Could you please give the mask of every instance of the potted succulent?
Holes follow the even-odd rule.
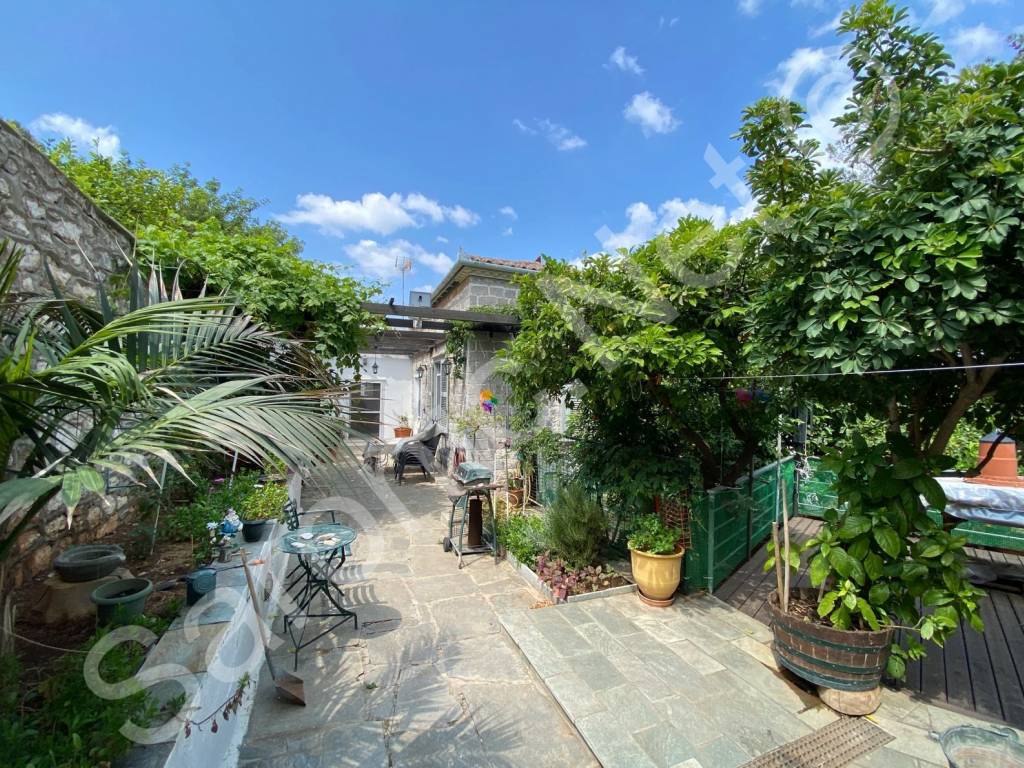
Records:
[[[824,466],[836,474],[837,508],[826,511],[821,531],[801,548],[790,542],[784,502],[782,542],[775,527],[766,570],[775,568],[777,588],[769,602],[774,639],[773,652],[780,665],[818,686],[824,703],[845,714],[866,715],[878,707],[882,674],[901,680],[905,674],[907,661],[921,658],[925,652],[921,639],[942,645],[964,620],[979,632],[983,630],[977,602],[984,595],[964,577],[966,538],[945,529],[939,515],[928,515],[928,507],[941,512],[945,506],[945,494],[934,476],[953,462],[946,457],[918,456],[904,437],[890,436],[888,444],[871,447],[857,434],[850,449],[825,457]],[[809,558],[809,575],[816,590],[793,592],[789,589],[790,574],[800,563],[801,549]],[[897,643],[895,629],[903,629]]]
[[[394,428],[394,434],[395,438],[404,438],[412,435],[412,429],[410,423],[409,417],[404,415],[398,416],[398,424]]]
[[[667,607],[673,603],[675,594],[681,579],[681,567],[684,549],[681,543],[682,533],[681,529],[669,526],[657,515],[652,514],[640,517],[628,540],[633,577],[637,585],[640,599],[647,604],[659,607]]]

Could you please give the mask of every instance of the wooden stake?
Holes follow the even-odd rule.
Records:
[[[788,613],[789,598],[790,592],[790,552],[791,548],[788,515],[788,507],[784,487],[779,490],[782,502],[784,550],[784,595],[782,601],[782,611]]]
[[[775,555],[775,571],[777,586],[777,592],[780,609],[782,609],[783,603],[783,579],[781,567],[781,551],[778,526],[778,520],[772,522],[772,538]]]

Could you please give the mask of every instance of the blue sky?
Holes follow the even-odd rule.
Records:
[[[437,3],[103,2],[51,0],[45,3],[7,3],[0,114],[29,126],[43,139],[66,134],[162,167],[187,160],[200,178],[212,177],[268,202],[259,215],[277,218],[306,243],[306,256],[341,265],[355,275],[391,281],[398,295],[395,264],[412,260],[405,288],[434,286],[462,247],[471,254],[533,260],[539,253],[570,260],[592,251],[642,242],[689,210],[721,222],[749,210],[734,133],[742,108],[763,95],[782,92],[808,104],[816,135],[829,139],[828,119],[841,106],[848,83],[832,28],[843,3],[827,0],[726,0],[666,3]],[[940,35],[960,64],[1012,54],[1004,38],[1024,25],[1024,4],[1019,0],[917,0],[909,4],[915,18]]]

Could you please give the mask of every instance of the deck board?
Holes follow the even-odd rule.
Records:
[[[981,603],[981,613],[987,629],[983,635],[964,627],[951,638],[944,649],[928,646],[928,654],[923,661],[909,664],[907,677],[902,686],[912,694],[940,706],[993,720],[1000,720],[1024,729],[1024,594],[993,588]],[[768,624],[767,598],[776,586],[774,572],[763,573],[762,567],[767,558],[766,546],[762,546],[715,591],[716,596],[745,613]],[[998,566],[1024,567],[1024,558],[1016,554],[969,548],[969,554]],[[813,535],[821,524],[819,520],[797,517],[792,520],[792,533],[796,539],[802,541]],[[796,584],[809,587],[806,558]]]

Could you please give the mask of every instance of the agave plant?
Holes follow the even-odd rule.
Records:
[[[128,279],[127,311],[119,315],[100,284],[97,308],[62,295],[51,275],[52,297],[14,293],[12,289],[21,256],[20,249],[0,241],[0,459],[10,478],[0,484],[0,558],[39,511],[59,496],[70,523],[76,507],[86,493],[103,494],[112,474],[131,478],[135,483],[158,482],[152,463],[161,462],[184,475],[180,458],[199,452],[234,452],[255,462],[282,461],[291,468],[333,459],[343,444],[345,426],[334,405],[343,388],[320,359],[300,343],[279,336],[238,312],[232,301],[225,296],[182,298],[175,280],[169,291],[155,269],[145,283],[134,264]]]

